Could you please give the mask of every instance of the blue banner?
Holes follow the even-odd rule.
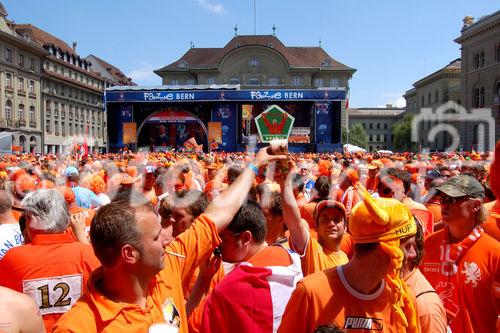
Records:
[[[132,113],[133,115],[133,106],[130,104],[124,104],[119,106],[119,122],[117,127],[118,135],[118,147],[122,147],[124,146],[123,141],[123,126],[122,124],[126,122],[132,122],[133,120]]]
[[[316,134],[316,138],[315,142],[320,143],[332,143],[332,114],[331,103],[327,102],[316,102],[315,104]]]
[[[217,104],[212,111],[212,122],[221,122],[222,136],[222,142],[219,146],[221,150],[226,151],[236,151],[237,133],[238,124],[237,123],[238,118],[237,113],[236,105],[232,103]]]
[[[342,90],[204,90],[196,91],[180,90],[146,91],[124,90],[107,90],[105,93],[107,102],[169,102],[173,101],[178,102],[203,101],[239,101],[285,101],[308,100],[342,100],[346,98],[346,91]]]

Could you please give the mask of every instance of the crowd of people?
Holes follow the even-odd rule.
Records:
[[[399,153],[395,154],[361,153],[277,153],[266,146],[255,153],[178,153],[174,152],[102,154],[87,157],[23,154],[0,157],[0,332],[311,332],[500,332],[500,181],[500,142],[495,153]]]

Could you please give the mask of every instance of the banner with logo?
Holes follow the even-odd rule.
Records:
[[[137,123],[135,122],[124,122],[122,125],[123,137],[122,139],[124,144],[136,143]]]
[[[332,143],[332,115],[331,104],[328,102],[316,102],[315,105],[316,130],[316,143]]]
[[[295,118],[289,114],[277,105],[272,105],[264,111],[255,118],[255,122],[262,142],[268,142],[274,139],[288,139],[294,124]]]
[[[218,143],[222,143],[222,123],[220,122],[208,122],[208,142],[210,143],[214,142]]]
[[[237,121],[237,111],[235,103],[228,104],[224,103],[220,104],[216,104],[212,112],[212,122],[221,122],[221,143],[219,146],[221,150],[226,151],[236,151],[237,132],[238,128]]]
[[[346,91],[342,89],[336,90],[302,89],[304,90],[276,90],[271,90],[173,90],[151,91],[121,90],[105,90],[106,102],[164,102],[175,101],[179,102],[200,101],[214,101],[219,100],[242,101],[249,100],[257,101],[318,100],[344,100],[346,97]]]

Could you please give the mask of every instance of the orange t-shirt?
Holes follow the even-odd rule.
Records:
[[[450,252],[447,248],[447,244],[445,236],[446,228],[431,234],[425,241],[425,252],[421,267],[421,271],[439,295],[448,314],[449,325],[453,333],[470,332],[496,332],[497,317],[500,313],[500,243],[485,233],[478,239],[458,261],[455,268],[444,261],[450,259]]]
[[[0,285],[10,288],[28,295],[32,298],[38,306],[43,317],[45,327],[47,332],[51,332],[53,326],[59,318],[74,305],[80,296],[84,293],[87,280],[94,269],[100,266],[100,261],[94,256],[92,246],[75,241],[71,234],[40,234],[35,236],[30,244],[17,247],[9,250],[0,262]]]
[[[350,332],[362,332],[373,331],[396,332],[394,316],[390,304],[390,290],[383,281],[378,290],[370,295],[361,294],[352,288],[345,279],[342,265],[337,267],[309,275],[299,282],[288,303],[284,313],[278,333],[293,333],[297,332],[306,333],[312,333],[318,325],[335,323]]]
[[[182,281],[192,274],[206,256],[218,246],[221,241],[217,233],[215,225],[206,217],[202,213],[191,227],[180,235],[165,248],[167,252],[178,254],[182,257],[166,254],[165,268],[152,278],[148,290],[146,305],[144,309],[135,304],[129,304],[112,301],[101,294],[95,287],[95,282],[102,278],[102,271],[98,270],[93,274],[88,285],[88,292],[80,298],[72,308],[56,323],[53,332],[148,332],[148,328],[154,324],[161,323],[167,323],[179,327],[179,333],[188,333],[184,296],[182,289]]]
[[[417,267],[415,269],[404,277],[404,281],[415,296],[416,300],[416,309],[422,333],[445,333],[447,330],[447,323],[446,312],[441,300],[433,288]]]
[[[308,224],[310,229],[314,229],[316,227],[315,222],[314,216],[314,212],[318,203],[316,202],[310,202],[303,205],[303,206],[298,209],[300,209],[300,213],[302,218],[307,221]]]
[[[441,222],[442,218],[441,213],[441,205],[437,202],[428,202],[430,203],[426,203],[425,205],[428,211],[430,211],[432,214],[434,219],[434,223],[436,223]]]
[[[498,241],[500,241],[500,201],[496,200],[494,201],[483,205],[487,210],[489,214],[487,221],[483,225],[484,231]]]
[[[316,272],[335,267],[341,265],[345,264],[349,261],[347,255],[342,251],[335,252],[324,249],[316,239],[310,236],[303,254],[299,251],[293,246],[293,249],[301,255],[301,263],[303,275],[306,276],[312,274]],[[293,242],[289,241],[290,245]]]

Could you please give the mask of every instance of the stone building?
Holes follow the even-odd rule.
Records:
[[[418,115],[423,108],[431,109],[433,113],[441,106],[450,101],[461,104],[461,83],[460,79],[461,63],[460,58],[452,61],[447,65],[431,74],[415,82],[412,89],[407,91],[404,96],[406,103],[406,111]],[[448,132],[439,132],[433,140],[428,139],[429,130],[437,123],[428,119],[418,124],[419,141],[418,146],[429,149],[433,151],[441,151],[447,148],[450,142],[450,138]]]
[[[99,73],[104,81],[105,88],[116,86],[135,86],[136,84],[119,69],[100,58],[92,54],[84,58],[86,61],[90,62],[92,71]]]
[[[367,149],[371,152],[381,150],[389,150],[394,151],[394,136],[392,133],[392,125],[396,122],[401,120],[405,112],[405,108],[399,108],[393,107],[389,104],[384,108],[348,108],[348,118],[349,128],[352,128],[356,124],[360,123],[365,130],[368,136],[368,145]]]
[[[242,89],[343,89],[348,91],[350,79],[356,70],[332,58],[321,46],[315,47],[291,47],[285,45],[274,35],[235,35],[223,48],[202,48],[192,47],[178,60],[154,72],[162,78],[163,85],[175,86],[180,85],[206,85],[239,84]],[[345,129],[346,125],[345,99],[342,103],[341,127]]]
[[[461,57],[462,61],[461,74],[461,101],[463,106],[469,111],[476,109],[487,108],[491,109],[495,122],[495,141],[500,140],[500,10],[489,15],[485,16],[474,22],[474,18],[470,16],[466,16],[463,21],[464,24],[461,31],[461,35],[454,41],[461,45]],[[481,135],[489,135],[486,131],[482,133],[477,132],[479,124],[470,122],[464,122],[460,128],[461,140],[464,144],[465,148],[468,149],[478,144]]]
[[[40,120],[42,111],[41,78],[42,74],[40,65],[44,56],[49,53],[35,43],[28,36],[19,33],[12,27],[12,23],[6,18],[7,12],[0,2],[0,103],[1,107],[0,114],[0,131],[12,131],[12,145],[16,152],[42,152],[43,127]]]
[[[77,55],[75,42],[71,48],[64,41],[30,24],[17,24],[14,29],[19,33],[26,36],[48,52],[42,64],[43,77],[42,92],[43,106],[42,121],[45,134],[44,141],[44,153],[65,153],[75,142],[81,142],[86,135],[90,151],[104,151],[106,147],[106,119],[103,106],[103,96],[104,82],[99,73],[91,71],[89,62]]]

